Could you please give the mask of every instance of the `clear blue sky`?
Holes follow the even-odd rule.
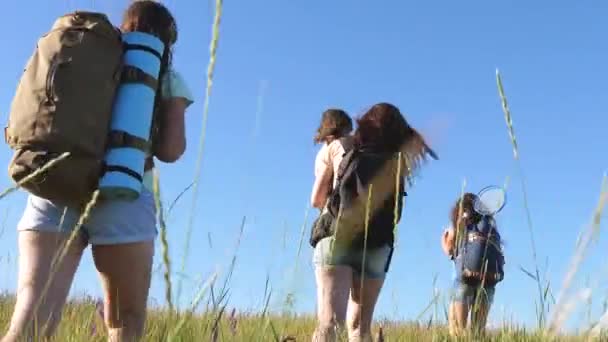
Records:
[[[492,320],[501,320],[504,314],[528,325],[534,321],[535,284],[518,267],[533,268],[520,184],[495,84],[495,69],[502,70],[520,146],[541,265],[548,273],[555,292],[559,287],[580,230],[589,220],[598,196],[602,174],[608,169],[606,154],[608,51],[606,40],[608,5],[605,1],[435,1],[227,1],[224,8],[215,81],[213,87],[199,200],[186,273],[191,280],[184,280],[184,303],[193,297],[197,278],[205,277],[218,268],[225,270],[232,257],[242,216],[248,217],[231,286],[231,304],[243,309],[258,310],[267,274],[276,296],[273,305],[280,309],[281,296],[295,290],[297,311],[314,312],[315,291],[310,248],[306,241],[311,218],[307,223],[298,269],[294,272],[299,241],[311,188],[313,161],[318,148],[311,141],[322,111],[329,106],[342,107],[356,117],[375,102],[388,101],[400,107],[412,125],[425,134],[442,160],[428,164],[408,199],[400,231],[399,244],[378,307],[378,317],[415,319],[433,297],[433,278],[437,276],[436,288],[444,292],[450,286],[451,266],[439,249],[439,236],[465,177],[469,188],[476,191],[487,184],[501,184],[510,176],[509,204],[498,219],[507,243],[507,277],[498,290]],[[192,181],[200,133],[213,6],[211,1],[172,1],[167,2],[178,20],[180,36],[175,52],[175,65],[192,87],[197,101],[187,113],[188,151],[178,164],[160,167],[165,199],[170,200]],[[5,121],[16,82],[38,36],[48,29],[56,16],[78,7],[108,12],[116,22],[128,1],[43,1],[23,0],[4,3],[0,32],[4,32],[0,71],[3,86],[0,95],[1,120]],[[14,289],[16,279],[16,225],[25,201],[21,192],[0,203],[0,212],[9,212],[0,241],[0,289]],[[597,311],[607,292],[608,270],[604,252],[608,241],[604,233],[583,267],[575,285],[584,287],[588,277],[594,286],[594,306]],[[182,255],[191,196],[189,192],[171,215],[169,231],[172,258],[177,272]],[[77,276],[72,293],[99,293],[99,285],[88,254]],[[152,296],[162,303],[163,286],[161,273],[154,274]],[[11,154],[7,146],[0,150],[0,164],[7,165]],[[256,115],[261,84],[266,84],[260,114]],[[577,312],[570,324],[584,323],[583,314]],[[11,185],[7,175],[0,178],[2,189]]]

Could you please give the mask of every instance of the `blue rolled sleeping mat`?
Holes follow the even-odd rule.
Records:
[[[122,34],[125,48],[121,83],[118,88],[114,103],[110,128],[108,148],[105,159],[105,171],[100,181],[99,188],[101,198],[111,200],[136,200],[142,191],[145,160],[151,148],[150,137],[154,109],[162,58],[165,46],[163,42],[153,35],[141,32],[131,32]]]

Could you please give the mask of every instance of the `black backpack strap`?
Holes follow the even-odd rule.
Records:
[[[341,162],[338,168],[336,178],[336,184],[332,189],[330,194],[326,205],[330,213],[335,217],[338,215],[338,208],[341,202],[340,193],[344,179],[344,177],[352,164],[353,163],[357,153],[357,150],[351,149],[345,153]]]
[[[347,153],[354,148],[354,143],[352,137],[343,137],[339,139],[339,142],[342,146],[345,152],[346,153]]]
[[[336,188],[338,188],[346,172],[346,171],[353,161],[357,151],[353,149],[350,150],[344,154],[343,158],[338,168],[336,179],[337,180],[336,184]]]
[[[344,175],[347,169],[353,160],[354,156],[356,152],[354,143],[352,137],[343,137],[338,140],[342,147],[344,151],[343,158],[338,168],[336,177],[337,181],[336,187],[337,187]]]

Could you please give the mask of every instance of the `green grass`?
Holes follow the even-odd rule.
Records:
[[[177,315],[166,310],[150,310],[146,326],[145,341],[165,341],[179,323],[184,322],[179,334],[174,336],[174,341],[213,341],[212,336],[217,336],[217,341],[310,341],[315,325],[315,317],[304,315],[262,315],[258,313],[235,313],[231,310],[221,311],[210,310],[205,313],[192,315]],[[106,338],[101,323],[95,312],[94,301],[85,298],[71,301],[65,308],[63,319],[56,336],[56,341],[76,341],[103,342]],[[378,331],[381,326],[385,341],[453,341],[448,336],[446,326],[427,323],[378,321],[373,325],[374,336],[378,336]],[[489,331],[486,341],[546,341],[539,333],[529,332],[515,327],[497,331]],[[0,328],[4,329],[8,324],[14,301],[12,296],[1,296],[0,301]],[[553,341],[588,341],[583,335],[578,337],[564,337]],[[96,336],[92,334],[92,322],[97,322],[99,330]]]

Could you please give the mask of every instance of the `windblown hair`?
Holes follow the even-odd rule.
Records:
[[[413,174],[427,158],[429,156],[436,160],[438,158],[434,151],[429,147],[420,133],[410,126],[397,107],[388,103],[378,103],[370,108],[366,113],[357,120],[357,124],[358,128],[354,134],[354,143],[359,148],[370,148],[380,152],[391,153],[402,152],[407,169],[405,171],[409,179]]]
[[[321,122],[317,130],[314,140],[315,143],[330,142],[335,139],[339,139],[349,134],[353,130],[352,120],[348,114],[344,110],[331,108],[325,111],[322,115]]]

